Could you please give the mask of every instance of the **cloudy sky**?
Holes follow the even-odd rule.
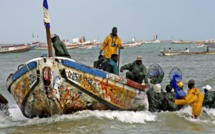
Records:
[[[198,40],[215,39],[215,0],[107,0],[48,0],[49,8],[49,12],[51,20],[51,31],[59,35],[63,39],[67,39],[71,41],[74,38],[80,38],[81,36],[85,36],[86,40],[99,39],[101,42],[111,31],[112,27],[116,26],[118,29],[118,34],[123,41],[130,41],[134,37],[138,40],[151,40],[155,34],[161,40],[179,39],[188,40]],[[0,15],[1,19],[0,24],[0,43],[29,43],[38,40],[41,42],[46,42],[45,29],[43,23],[43,8],[42,6],[43,0],[1,0],[0,9]],[[31,38],[34,33],[35,39]]]

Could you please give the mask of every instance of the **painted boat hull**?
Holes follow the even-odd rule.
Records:
[[[168,56],[181,55],[204,55],[211,54],[215,54],[215,51],[211,51],[207,52],[206,51],[204,52],[162,52],[160,53],[164,56]]]
[[[147,109],[147,105],[142,102],[148,98],[144,91],[147,87],[139,84],[128,79],[93,68],[87,66],[76,62],[73,60],[66,58],[58,57],[50,58],[44,57],[40,57],[27,62],[27,63],[22,66],[18,67],[18,69],[15,73],[10,75],[7,80],[7,87],[8,89],[14,97],[15,100],[19,106],[24,116],[29,118],[38,117],[49,117],[56,114],[67,114],[86,109],[93,110],[138,110],[142,110]]]

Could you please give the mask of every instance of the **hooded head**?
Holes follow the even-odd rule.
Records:
[[[156,84],[154,85],[153,86],[153,91],[159,93],[161,93],[161,85],[160,84]]]
[[[117,27],[113,27],[112,30],[112,34],[113,36],[117,36]]]
[[[54,42],[54,40],[57,35],[53,33],[51,33],[51,41]]]

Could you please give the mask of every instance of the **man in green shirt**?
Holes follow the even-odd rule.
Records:
[[[143,78],[146,85],[147,83],[148,85],[147,71],[146,67],[143,65],[142,61],[142,57],[140,56],[138,56],[136,60],[136,61],[133,62],[125,65],[120,68],[120,72],[123,72],[125,70],[129,70],[126,73],[126,78],[130,79],[140,84],[142,84]]]

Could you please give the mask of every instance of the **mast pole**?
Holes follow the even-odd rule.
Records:
[[[43,2],[44,16],[44,22],[46,30],[46,34],[48,47],[48,57],[53,57],[52,47],[51,44],[51,40],[50,25],[50,20],[48,10],[48,4],[47,0],[44,0]]]

